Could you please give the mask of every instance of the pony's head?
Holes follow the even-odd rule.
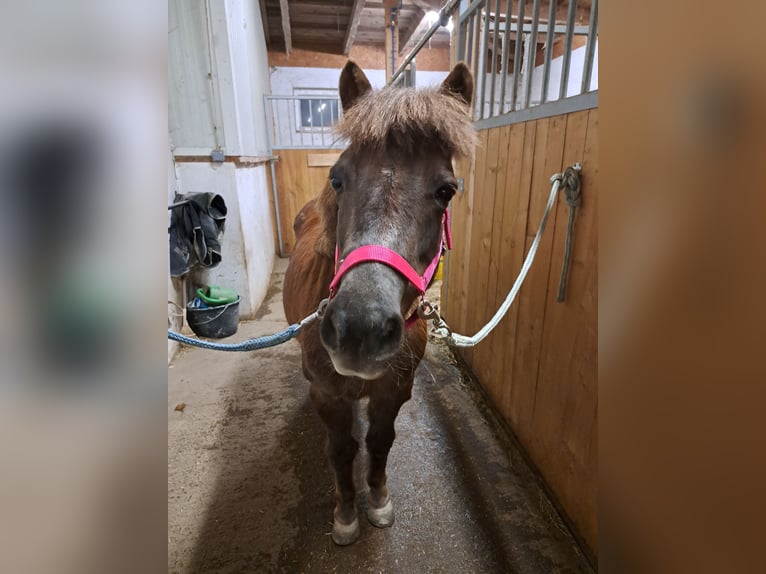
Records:
[[[471,155],[476,144],[476,136],[469,114],[474,79],[465,65],[458,63],[438,89],[419,90],[387,87],[374,93],[361,68],[349,61],[341,73],[339,89],[344,115],[337,127],[338,133],[349,141],[349,146],[330,170],[324,205],[327,213],[328,231],[337,246],[338,264],[362,246],[377,245],[399,254],[420,276],[438,256],[441,243],[443,217],[457,186],[452,164],[454,157]],[[412,311],[420,292],[399,270],[378,261],[365,261],[350,268],[342,275],[321,322],[321,339],[338,373],[368,379],[380,378],[391,366],[390,361],[398,354],[405,340],[405,319]]]

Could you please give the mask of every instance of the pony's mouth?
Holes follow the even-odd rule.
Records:
[[[360,378],[361,379],[370,381],[380,379],[386,374],[387,370],[384,364],[370,368],[361,369],[344,366],[335,353],[330,352],[329,354],[334,368],[337,373],[343,376]]]

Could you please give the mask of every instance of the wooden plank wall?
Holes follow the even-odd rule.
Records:
[[[275,172],[277,183],[277,196],[279,201],[280,219],[278,223],[282,232],[284,250],[281,255],[287,257],[291,252],[295,243],[293,224],[296,215],[307,202],[317,196],[327,183],[329,170],[338,158],[339,150],[301,149],[299,150],[275,150],[275,155],[279,158],[275,163]],[[272,219],[276,216],[272,205]],[[275,243],[278,253],[278,245],[275,233]]]
[[[590,550],[597,557],[597,284],[598,110],[594,109],[481,131],[480,144],[474,163],[463,161],[457,165],[458,177],[465,178],[465,191],[453,199],[453,232],[455,249],[451,252],[442,289],[442,313],[453,330],[471,336],[492,316],[512,285],[537,230],[550,190],[550,176],[577,162],[582,162],[582,205],[577,214],[566,302],[556,303],[569,210],[561,197],[549,220],[536,259],[513,307],[494,332],[474,349],[460,351],[496,407],[529,454]]]

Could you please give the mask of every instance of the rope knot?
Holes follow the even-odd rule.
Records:
[[[569,214],[562,271],[557,298],[558,303],[565,301],[567,280],[572,251],[573,234],[576,210],[580,206],[582,201],[581,194],[581,184],[579,174],[582,168],[579,162],[565,170],[562,176],[561,185],[563,188],[565,201],[569,207]]]
[[[579,163],[572,167],[568,167],[562,175],[561,186],[563,188],[565,201],[569,207],[575,208],[580,206],[582,201],[581,190],[581,184],[579,174],[581,167]]]

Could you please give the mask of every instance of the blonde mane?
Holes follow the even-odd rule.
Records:
[[[477,136],[469,113],[469,106],[458,96],[446,94],[436,88],[417,90],[410,88],[386,87],[380,90],[369,92],[347,111],[335,128],[336,133],[349,140],[352,146],[370,146],[382,150],[389,146],[394,146],[407,152],[424,147],[424,140],[438,145],[454,156],[471,157],[477,144]]]

